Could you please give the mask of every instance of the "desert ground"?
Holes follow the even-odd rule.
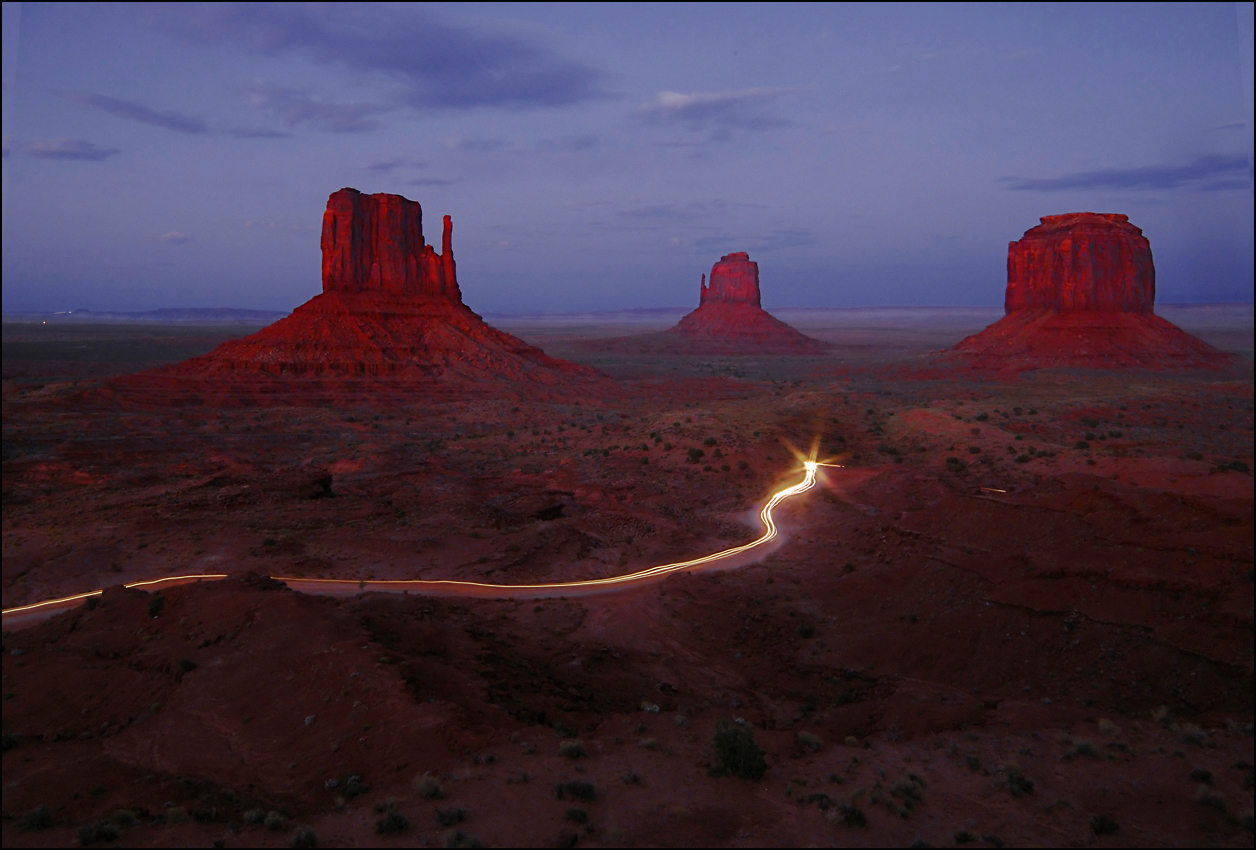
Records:
[[[1002,310],[773,310],[774,315],[834,347],[820,356],[681,357],[608,350],[597,341],[666,329],[684,311],[488,318],[497,327],[612,378],[598,395],[555,392],[544,399],[491,387],[473,397],[425,397],[366,379],[312,398],[140,393],[117,378],[205,352],[255,327],[95,324],[28,318],[3,324],[3,607],[107,588],[53,616],[4,625],[4,845],[297,846],[669,846],[860,845],[1251,846],[1253,793],[1253,326],[1251,305],[1157,308],[1159,314],[1240,359],[1233,369],[1184,373],[1040,371],[1005,379],[939,373],[928,356],[996,320]],[[417,578],[529,584],[609,576],[724,549],[757,536],[757,510],[772,492],[801,479],[800,459],[812,451],[842,467],[822,469],[820,486],[777,509],[784,541],[752,565],[671,576],[621,593],[519,600],[360,592],[335,597],[298,593],[270,576],[366,580]],[[230,576],[149,593],[122,584],[192,573]]]

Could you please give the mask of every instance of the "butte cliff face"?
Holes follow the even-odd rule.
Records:
[[[953,349],[973,367],[1018,370],[1050,367],[1121,368],[1196,368],[1224,366],[1233,359],[1154,314],[1155,274],[1149,241],[1124,215],[1085,212],[1043,217],[1039,226],[1029,229],[1019,241],[1009,243],[1005,317],[978,334],[964,339]]]
[[[225,374],[322,377],[367,377],[446,382],[517,381],[554,385],[564,377],[594,377],[593,370],[549,357],[540,350],[488,325],[462,302],[452,250],[452,221],[445,215],[441,252],[424,242],[421,205],[396,194],[365,195],[348,187],[331,195],[324,216],[321,242],[323,291],[284,318],[253,335],[224,344],[210,354],[181,363],[171,371],[183,375],[220,376]]]
[[[704,274],[702,281],[700,303],[697,309],[683,317],[676,327],[666,333],[685,337],[695,353],[745,354],[772,353],[816,353],[828,348],[824,343],[806,336],[767,313],[761,306],[758,264],[750,260],[746,252],[737,252],[724,256],[712,267],[709,285]]]

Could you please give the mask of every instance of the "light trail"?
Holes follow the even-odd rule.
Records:
[[[797,484],[782,489],[773,494],[758,515],[765,529],[760,537],[750,542],[698,558],[661,565],[615,577],[564,582],[525,584],[504,584],[451,580],[380,580],[320,579],[274,576],[270,579],[284,582],[297,591],[300,585],[338,587],[357,586],[360,592],[375,589],[397,592],[403,590],[425,590],[464,591],[465,595],[487,597],[498,595],[504,597],[551,592],[594,591],[601,589],[611,589],[726,560],[763,546],[777,538],[780,533],[773,517],[773,511],[782,501],[810,490],[815,486],[818,467],[840,467],[842,465],[803,459],[804,479]],[[103,593],[102,589],[3,610],[4,618],[51,609]],[[206,574],[202,575],[175,576],[126,584],[125,588],[143,588],[166,584],[227,578],[227,574]]]

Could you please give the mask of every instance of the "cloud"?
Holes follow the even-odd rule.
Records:
[[[294,134],[290,132],[274,130],[263,128],[237,128],[228,131],[229,135],[239,138],[291,138]]]
[[[118,149],[98,147],[88,141],[68,138],[59,138],[55,139],[33,140],[16,146],[17,150],[30,156],[46,159],[100,161],[119,153]]]
[[[598,136],[591,134],[582,134],[551,139],[543,139],[536,144],[538,148],[573,152],[583,150],[588,150],[598,146],[601,142]]]
[[[451,185],[453,181],[437,178],[415,178],[401,181],[403,185],[424,186],[440,186]]]
[[[1214,130],[1244,130],[1247,126],[1246,122],[1239,121],[1241,122],[1234,122],[1221,125],[1211,128]]]
[[[482,153],[496,151],[509,145],[505,140],[496,138],[473,138],[456,136],[445,139],[445,144],[448,149],[465,152],[478,152]]]
[[[760,253],[814,244],[817,240],[815,234],[810,231],[799,229],[777,229],[767,236],[733,237],[726,234],[713,235],[694,239],[691,244],[695,248],[718,248],[722,250],[755,252]]]
[[[425,10],[408,7],[365,7],[284,3],[236,3],[162,7],[153,11],[155,25],[169,33],[195,43],[225,43],[253,53],[268,55],[302,54],[321,64],[336,65],[357,71],[386,75],[402,85],[401,102],[424,109],[469,109],[479,107],[507,107],[524,108],[566,106],[602,96],[599,85],[604,73],[581,63],[568,60],[514,32],[494,32],[445,24]]]
[[[158,111],[137,102],[123,100],[92,92],[64,92],[64,97],[81,105],[100,110],[117,117],[188,134],[201,134],[209,131],[204,121],[169,111]]]
[[[177,245],[184,244],[193,241],[193,237],[179,231],[171,231],[156,237],[161,241],[168,244]]]
[[[998,178],[1009,190],[1020,191],[1112,190],[1135,191],[1154,191],[1194,186],[1207,190],[1247,187],[1251,182],[1234,179],[1238,173],[1248,171],[1249,163],[1246,153],[1198,156],[1193,163],[1181,166],[1153,166],[1124,169],[1114,168],[1068,174],[1055,178],[1032,179],[1013,177]],[[1230,178],[1219,182],[1216,178]],[[1198,185],[1204,181],[1212,181],[1204,185]]]
[[[363,132],[377,128],[380,124],[369,116],[388,111],[389,107],[367,103],[336,103],[314,98],[308,89],[288,88],[261,80],[254,80],[243,87],[246,94],[246,101],[250,106],[270,114],[272,118],[290,127],[305,125],[316,129],[335,132]]]
[[[737,91],[719,92],[697,92],[686,94],[668,91],[659,92],[653,102],[641,106],[640,113],[647,121],[664,124],[682,124],[697,130],[762,129],[783,126],[788,122],[772,114],[771,107],[783,95],[797,90],[793,88],[770,87],[757,87]]]

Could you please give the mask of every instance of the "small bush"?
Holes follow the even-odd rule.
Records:
[[[954,834],[953,839],[956,844],[963,844],[975,842],[977,837],[967,830],[963,830]]]
[[[978,414],[973,418],[977,421],[986,421],[989,419],[989,415],[987,412],[983,412]]]
[[[1227,805],[1224,799],[1214,790],[1207,785],[1200,785],[1197,790],[1195,797],[1196,801],[1201,804],[1210,806],[1224,812],[1227,810]]]
[[[398,833],[406,830],[409,826],[409,821],[405,816],[398,812],[391,812],[381,819],[377,821],[375,827],[376,833],[382,835]]]
[[[576,759],[586,755],[586,751],[582,741],[575,739],[561,741],[559,745],[559,751],[561,755],[571,759]]]
[[[717,725],[712,744],[712,757],[708,773],[712,776],[721,776],[734,774],[744,779],[755,781],[762,779],[768,767],[762,749],[756,744],[751,729],[722,720]]]
[[[450,809],[438,809],[436,812],[437,821],[443,827],[448,827],[465,821],[467,812],[464,808],[452,808]]]
[[[116,825],[127,827],[136,825],[138,822],[138,818],[132,810],[128,809],[120,809],[113,814],[111,819]]]
[[[581,780],[573,780],[557,784],[555,790],[557,798],[561,800],[568,799],[579,801],[593,801],[596,796],[595,786],[590,782]]]
[[[1213,781],[1213,776],[1212,772],[1205,769],[1194,769],[1190,775],[1190,779],[1195,782],[1211,785]]]
[[[265,817],[263,821],[263,825],[266,829],[274,831],[282,829],[285,824],[285,820],[281,814],[272,810]]]
[[[246,825],[258,825],[262,823],[265,818],[266,814],[261,808],[254,808],[245,812],[243,816],[243,820]]]
[[[1064,755],[1064,759],[1070,759],[1081,756],[1096,757],[1099,755],[1091,742],[1084,740],[1077,740],[1073,745]]]
[[[582,825],[588,823],[588,814],[586,810],[577,808],[568,808],[565,813],[565,819],[570,822]]]
[[[713,437],[708,437],[703,441],[703,445],[709,447],[713,447],[717,445],[717,440]]]
[[[116,841],[119,837],[118,830],[113,825],[107,823],[81,827],[78,831],[78,838],[81,845],[87,846],[96,842],[109,842]]]
[[[946,466],[948,471],[956,473],[963,471],[967,465],[956,457],[948,457],[946,460]]]
[[[179,666],[182,672],[187,673],[197,669],[198,665],[192,659],[184,658],[179,661]]]
[[[865,814],[858,806],[851,804],[847,804],[839,807],[839,813],[841,821],[848,827],[863,827],[867,825],[867,819]]]
[[[798,626],[797,631],[798,635],[802,638],[807,639],[814,637],[816,631],[814,626],[809,624],[803,624]]]
[[[173,824],[187,823],[190,818],[188,813],[184,807],[170,807],[165,810],[163,817],[166,823]]]
[[[149,601],[147,608],[147,613],[150,618],[156,618],[164,608],[165,602],[165,598],[159,594]]]
[[[1091,819],[1090,826],[1094,835],[1099,836],[1113,834],[1119,831],[1119,825],[1112,819],[1105,815],[1096,815]]]
[[[435,799],[440,798],[443,794],[443,788],[439,780],[429,773],[424,773],[415,777],[412,783],[414,789],[423,799]]]
[[[53,824],[53,814],[51,809],[46,806],[39,806],[32,811],[22,820],[20,825],[22,829],[29,830],[36,830],[50,828]]]
[[[643,784],[641,776],[635,771],[630,771],[622,777],[624,784],[630,784],[641,785]]]
[[[1034,782],[1023,775],[1018,767],[1013,766],[1008,768],[1006,772],[1007,778],[1007,786],[1009,791],[1014,797],[1019,799],[1026,794],[1033,792]]]
[[[805,731],[799,731],[796,737],[797,743],[812,752],[818,752],[824,743],[820,737],[812,733]]]
[[[294,848],[308,848],[317,846],[317,841],[316,836],[312,829],[305,827],[301,827],[296,830],[290,840],[289,845]]]

